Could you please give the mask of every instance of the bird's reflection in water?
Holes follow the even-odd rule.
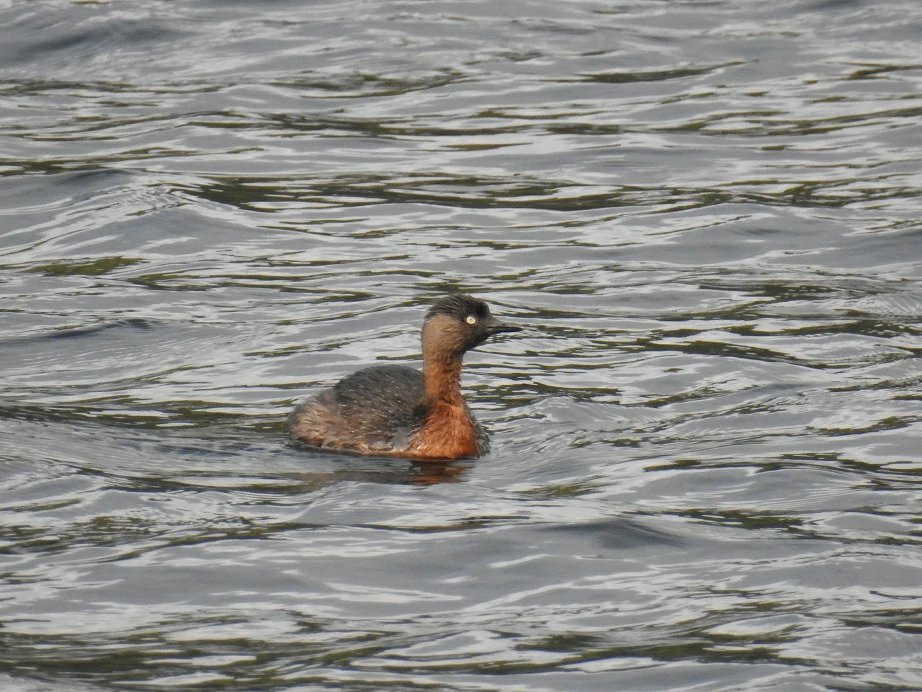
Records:
[[[473,464],[471,460],[437,461],[409,461],[389,459],[344,458],[344,455],[332,454],[334,467],[313,471],[304,471],[296,473],[297,479],[316,487],[325,486],[344,481],[387,484],[430,485],[462,482]]]

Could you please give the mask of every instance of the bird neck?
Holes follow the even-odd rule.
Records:
[[[423,360],[423,373],[425,393],[423,403],[430,406],[440,402],[455,406],[465,404],[461,393],[460,382],[463,352],[459,347],[461,335],[457,321],[447,315],[436,315],[427,319],[423,326],[421,337]]]
[[[426,403],[431,405],[441,401],[453,405],[463,405],[464,401],[461,391],[460,380],[461,376],[462,362],[460,358],[424,354],[423,373],[425,396]]]

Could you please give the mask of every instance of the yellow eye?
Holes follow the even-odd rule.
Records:
[[[476,324],[477,320],[476,316],[470,315],[468,316],[467,316],[465,320],[467,324],[472,325]]]

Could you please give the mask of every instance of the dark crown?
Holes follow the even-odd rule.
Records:
[[[438,299],[430,308],[426,315],[427,320],[437,315],[447,315],[463,321],[468,315],[474,315],[481,318],[489,315],[489,309],[486,303],[467,294],[456,293]]]

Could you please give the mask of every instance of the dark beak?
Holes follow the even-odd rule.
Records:
[[[517,332],[522,331],[523,328],[518,326],[506,323],[500,322],[497,320],[493,319],[485,325],[485,329],[490,336],[501,333],[510,332]]]

